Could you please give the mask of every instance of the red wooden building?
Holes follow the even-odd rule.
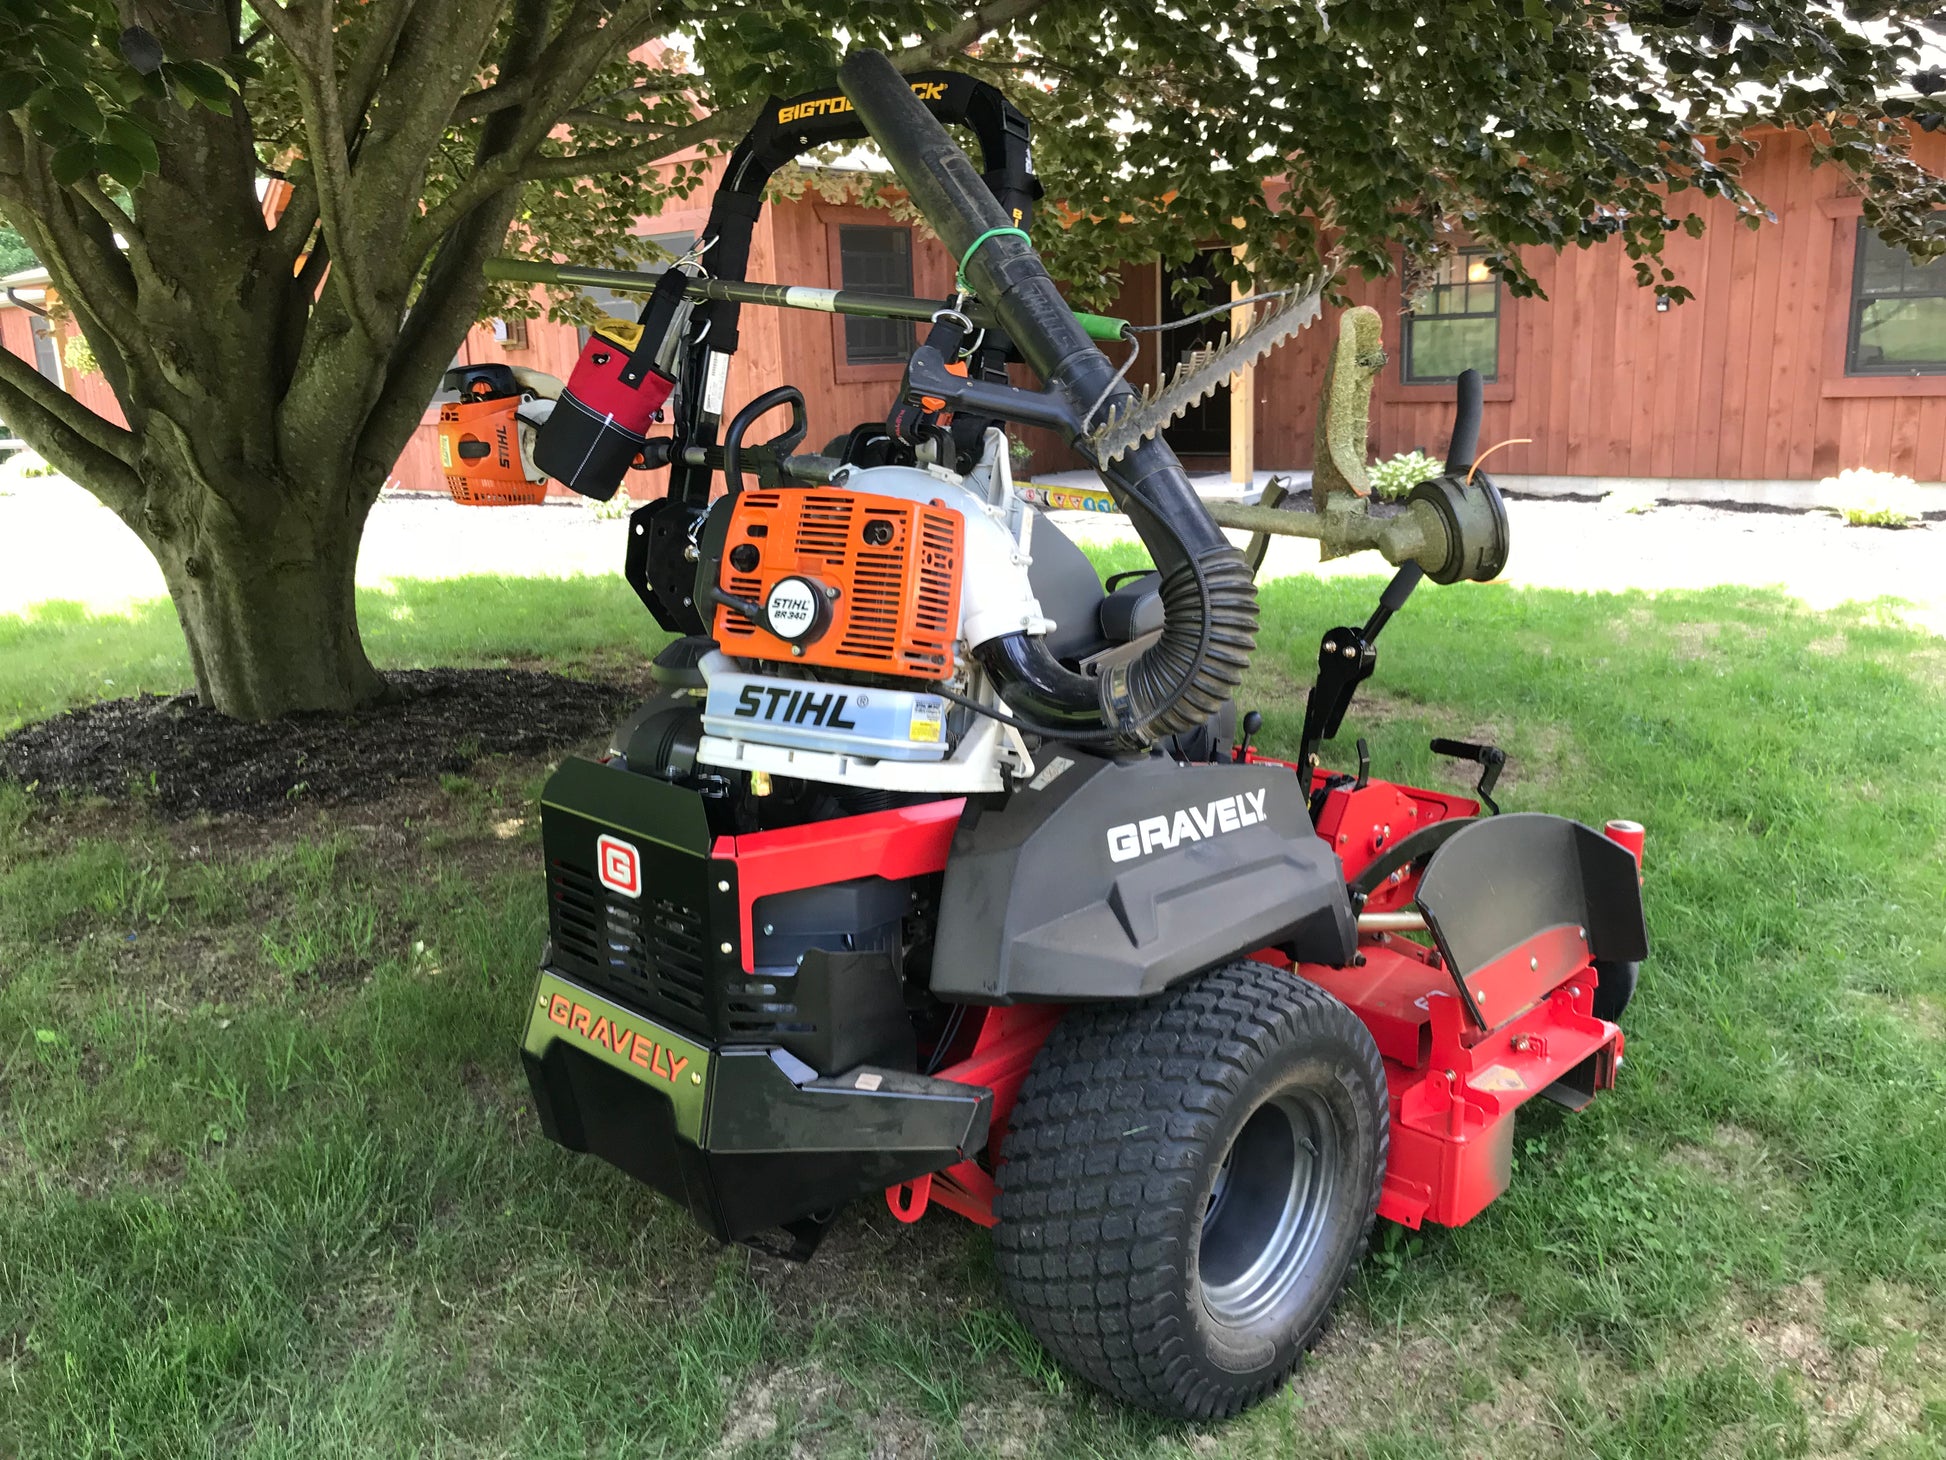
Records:
[[[1710,226],[1701,239],[1671,234],[1667,260],[1696,298],[1667,310],[1636,284],[1620,245],[1526,256],[1548,298],[1515,300],[1464,250],[1446,261],[1437,287],[1408,302],[1396,277],[1354,281],[1349,292],[1384,317],[1389,361],[1374,393],[1373,454],[1444,442],[1455,371],[1472,364],[1489,377],[1483,441],[1532,437],[1494,458],[1497,475],[1517,478],[1678,478],[1749,483],[1813,481],[1853,466],[1890,471],[1924,482],[1946,482],[1946,259],[1918,267],[1861,227],[1859,201],[1835,169],[1813,169],[1805,137],[1774,134],[1745,174],[1777,219],[1754,230],[1735,225],[1726,206],[1700,202]],[[731,380],[728,409],[784,380],[805,390],[815,443],[886,411],[910,336],[903,326],[749,307]],[[832,204],[810,195],[766,209],[752,246],[750,277],[826,287],[879,288],[937,296],[948,291],[953,266],[930,235],[874,209]],[[1253,370],[1234,400],[1225,392],[1177,425],[1170,438],[1194,468],[1279,470],[1309,467],[1315,400],[1336,318],[1327,317]],[[461,361],[503,360],[566,375],[581,343],[574,327],[537,320],[476,327],[460,353]],[[1112,312],[1148,324],[1176,305],[1156,264],[1128,266]],[[61,379],[56,342],[33,338],[46,324],[0,298],[0,341]],[[429,417],[394,472],[399,488],[442,490]],[[708,190],[640,225],[665,245],[684,246],[704,224]],[[119,415],[98,375],[66,383],[104,414]],[[1924,165],[1946,173],[1946,134],[1914,137]],[[1035,435],[1037,471],[1079,464],[1045,436]],[[1132,378],[1153,379],[1157,355],[1152,340]],[[659,475],[631,479],[639,493],[659,491]]]

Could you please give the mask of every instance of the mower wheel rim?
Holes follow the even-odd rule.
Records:
[[[1252,1113],[1237,1134],[1216,1175],[1200,1233],[1198,1270],[1203,1305],[1214,1319],[1230,1328],[1255,1328],[1277,1313],[1300,1283],[1327,1222],[1338,1167],[1336,1125],[1322,1101],[1302,1091],[1275,1096]]]

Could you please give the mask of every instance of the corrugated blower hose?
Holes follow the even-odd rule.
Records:
[[[1210,516],[1171,448],[1153,438],[1100,468],[1105,486],[1134,526],[1160,573],[1164,621],[1159,637],[1134,659],[1094,677],[1068,670],[1040,637],[1021,632],[990,641],[979,653],[1009,706],[1026,716],[1068,725],[1098,721],[1131,748],[1195,729],[1233,698],[1255,646],[1259,613],[1251,570]],[[1035,253],[961,151],[883,55],[865,50],[851,55],[839,70],[839,83],[918,207],[962,268],[965,280],[1046,385],[1070,399],[1073,420],[1136,395],[1080,326]],[[1062,429],[1071,446],[1088,453],[1078,430]]]

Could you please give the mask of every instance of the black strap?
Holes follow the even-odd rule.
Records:
[[[642,333],[621,375],[622,382],[638,388],[653,367],[653,363],[674,324],[677,311],[684,298],[688,278],[679,270],[672,267],[659,278],[639,317]]]

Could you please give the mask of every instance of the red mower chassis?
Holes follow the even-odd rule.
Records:
[[[1365,1023],[1385,1061],[1391,1116],[1388,1165],[1377,1213],[1407,1227],[1464,1225],[1506,1189],[1510,1174],[1515,1112],[1537,1095],[1578,1110],[1613,1084],[1625,1048],[1622,1030],[1592,1012],[1599,978],[1581,932],[1546,930],[1513,948],[1471,978],[1476,1001],[1496,1014],[1476,1019],[1437,950],[1404,935],[1419,877],[1404,868],[1385,879],[1363,908],[1357,963],[1342,968],[1292,963],[1273,948],[1253,955],[1329,990]],[[850,875],[913,876],[943,869],[962,805],[951,800],[793,829],[719,840],[713,855],[736,860],[744,948],[754,902],[773,892],[818,885],[839,865]],[[1054,1003],[986,1008],[937,1077],[992,1091],[992,1125],[985,1155],[887,1188],[887,1207],[902,1222],[916,1222],[935,1203],[983,1226],[993,1226],[997,1165],[1004,1160],[1007,1120],[1037,1052],[1065,1008]],[[1353,878],[1398,839],[1441,820],[1477,816],[1479,803],[1460,797],[1375,781],[1328,790],[1318,825]],[[1640,858],[1640,828],[1615,822],[1608,834]]]
[[[1489,958],[1475,945],[1460,979],[1441,952],[1454,929],[1433,913],[1442,863],[1421,847],[1510,827],[1508,819],[1480,821],[1473,799],[1314,771],[1317,832],[1329,843],[1356,895],[1357,955],[1344,966],[1296,961],[1270,946],[1247,955],[1327,990],[1365,1025],[1383,1062],[1390,1117],[1387,1163],[1376,1212],[1408,1227],[1467,1223],[1508,1185],[1515,1111],[1537,1095],[1577,1109],[1613,1085],[1625,1044],[1619,1027],[1596,1014],[1600,974],[1588,948],[1589,929],[1546,918],[1547,926]],[[705,1216],[733,1197],[752,1210],[780,1159],[807,1164],[790,1179],[811,1180],[840,1095],[891,1094],[898,1079],[914,1081],[913,1099],[935,1099],[942,1085],[967,1089],[966,1116],[986,1139],[959,1141],[950,1126],[932,1132],[925,1161],[888,1155],[887,1205],[901,1221],[915,1222],[935,1203],[991,1228],[1012,1111],[1038,1053],[1069,1005],[1053,1002],[960,1006],[918,1076],[869,1076],[873,1083],[839,1089],[799,1065],[746,1096],[763,1115],[740,1129],[750,1137],[787,1133],[783,1152],[768,1144],[740,1177],[720,1151],[706,1158],[696,1147],[709,1072],[718,1065],[773,1075],[760,1050],[717,1048],[605,1004],[568,982],[544,999],[529,1069],[546,1120],[576,1149],[596,1149],[643,1179],[660,1181]],[[726,975],[768,989],[752,960],[759,902],[848,878],[907,882],[944,871],[965,811],[962,799],[946,800],[744,835],[699,839],[685,875],[704,879],[693,895],[715,907],[719,930],[693,956],[719,955]],[[649,1157],[625,1121],[611,1133],[589,1127],[634,1087],[581,1088],[572,1082],[612,1078],[550,1064],[546,1049],[564,1024],[569,1038],[639,1084],[636,1065],[676,1089],[675,1125]],[[630,814],[648,823],[689,794],[627,776],[600,789],[661,799]],[[1605,835],[1640,863],[1641,828],[1612,822]],[[658,938],[682,936],[661,904],[644,910]],[[1534,880],[1535,870],[1494,865],[1502,888]],[[585,901],[557,865],[557,903]],[[621,879],[624,896],[635,897],[646,879],[636,865]],[[630,1119],[671,1120],[657,1098]],[[727,1240],[748,1235],[726,1217],[713,1228]],[[623,776],[590,764],[577,769],[581,779]],[[796,1116],[782,1109],[794,1099],[809,1102]],[[713,1159],[715,1179],[698,1174]],[[1249,761],[1286,765],[1246,752]]]

